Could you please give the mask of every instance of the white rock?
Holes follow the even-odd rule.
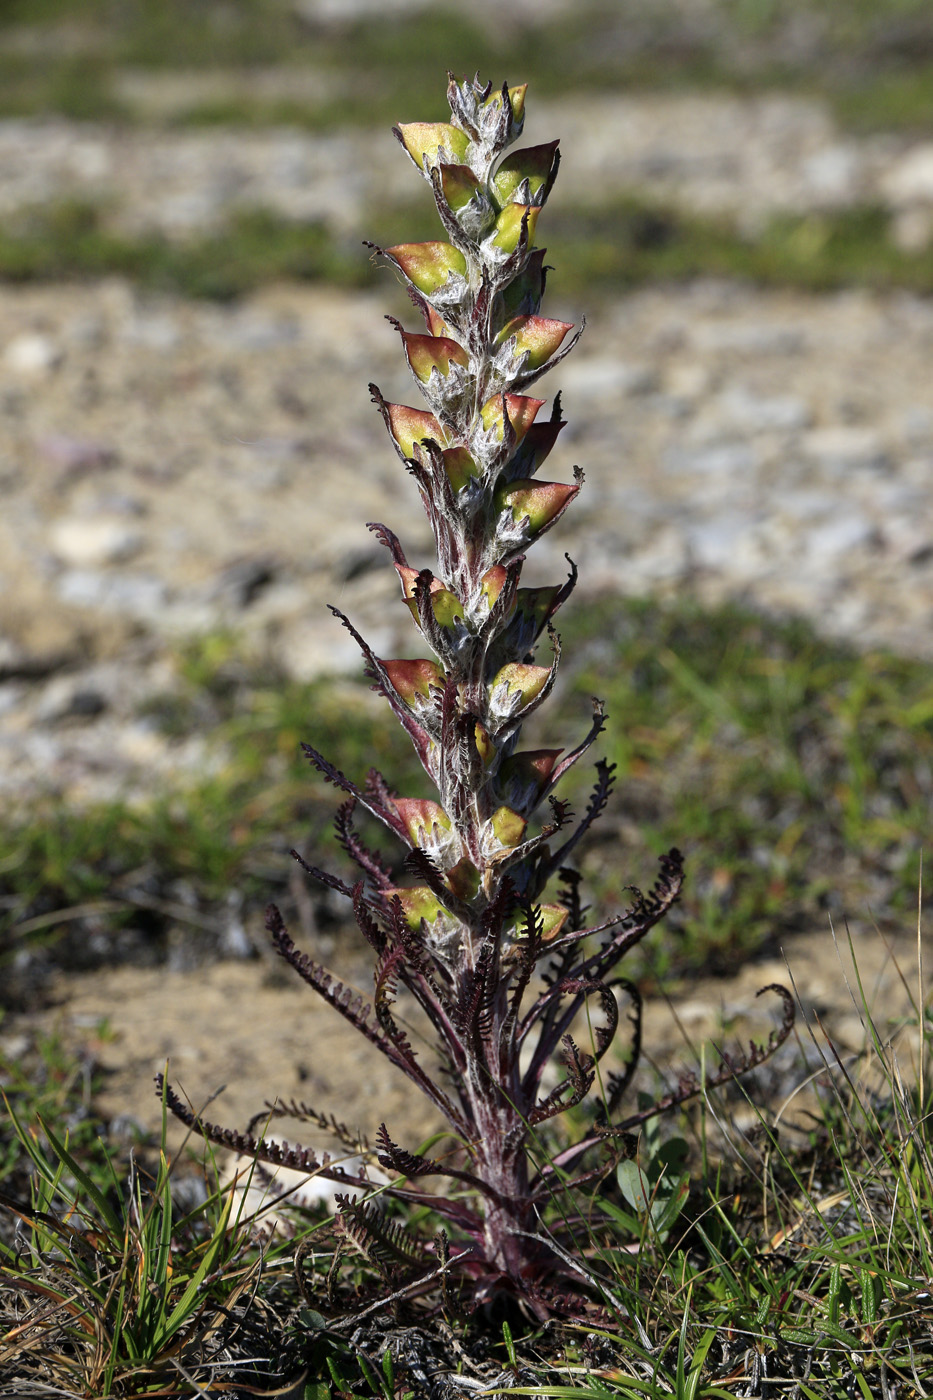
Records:
[[[877,528],[858,511],[844,512],[808,531],[805,537],[805,549],[812,562],[818,565],[830,565],[835,567],[840,556],[865,548],[875,543],[877,539]]]
[[[691,527],[687,533],[687,544],[690,557],[695,565],[702,568],[732,573],[757,560],[759,552],[754,534],[754,523],[747,516],[731,515],[705,521]]]
[[[904,253],[923,253],[933,242],[933,206],[913,205],[896,212],[891,223],[891,236],[896,246]]]
[[[116,456],[115,450],[109,443],[58,433],[45,433],[36,438],[36,448],[40,456],[64,475],[76,475],[97,470],[112,465]]]
[[[672,448],[665,454],[664,465],[667,470],[680,474],[688,474],[711,477],[744,477],[754,471],[758,463],[758,454],[748,443],[740,441],[710,443],[695,450],[684,448]]]
[[[805,335],[799,326],[763,321],[728,321],[704,322],[691,328],[690,334],[692,342],[697,349],[719,352],[735,352],[752,355],[788,355],[800,353],[805,347]]]
[[[53,552],[63,563],[76,568],[93,568],[127,561],[138,553],[144,543],[141,535],[123,520],[103,517],[87,519],[73,518],[60,520],[54,524],[50,532],[50,542]]]
[[[314,1173],[303,1172],[282,1166],[275,1167],[238,1154],[225,1174],[227,1182],[235,1182],[234,1190],[243,1202],[237,1208],[254,1230],[269,1231],[278,1227],[288,1233],[295,1227],[288,1217],[283,1215],[279,1207],[312,1209],[323,1204],[332,1215],[337,1210],[336,1193],[356,1199],[363,1194],[360,1188],[351,1184],[336,1183]],[[331,1164],[355,1175],[362,1171],[372,1183],[373,1192],[388,1182],[388,1177],[379,1168],[365,1163],[362,1156],[339,1150],[331,1153]],[[269,1133],[264,1140],[287,1148],[292,1145],[282,1136]],[[320,1160],[327,1156],[326,1152],[315,1151]]]
[[[815,204],[835,206],[851,204],[858,197],[862,165],[859,149],[854,143],[836,143],[816,152],[803,162],[801,174]]]
[[[726,426],[750,432],[782,431],[787,432],[797,431],[808,426],[811,420],[811,410],[803,400],[792,396],[778,396],[768,397],[755,394],[743,387],[735,387],[722,394],[711,407]]]
[[[682,531],[672,526],[664,526],[654,536],[646,546],[628,557],[620,564],[618,554],[606,570],[606,586],[622,584],[627,591],[637,591],[679,578],[688,572],[691,562],[688,546]]]
[[[159,351],[169,352],[175,350],[181,339],[181,331],[176,317],[166,312],[148,314],[134,309],[134,314],[121,329],[122,338],[134,345],[139,345]]]
[[[882,192],[887,201],[896,206],[902,206],[918,203],[933,203],[933,141],[925,141],[914,146],[892,164],[882,179]]]
[[[673,395],[683,398],[692,399],[702,398],[710,391],[712,384],[712,377],[708,368],[704,365],[694,362],[686,362],[671,367],[666,377],[666,386]]]
[[[50,337],[37,333],[22,333],[8,343],[4,352],[4,365],[10,370],[28,377],[41,376],[56,368],[63,358],[63,351]]]
[[[302,683],[326,674],[352,674],[361,672],[363,662],[359,647],[350,634],[332,619],[318,617],[297,620],[283,628],[274,645],[274,657],[292,680]],[[377,655],[393,655],[393,634],[387,629],[377,629],[362,627],[361,632]]]
[[[97,608],[107,612],[126,615],[150,622],[163,621],[168,592],[166,585],[162,580],[150,575],[117,573],[107,574],[88,569],[70,569],[58,580],[57,591],[62,601],[76,607]]]
[[[106,701],[93,684],[89,685],[80,677],[66,675],[52,678],[42,689],[35,703],[35,714],[40,723],[52,723],[75,714],[94,715],[106,708]],[[96,702],[88,708],[85,697],[93,697]]]
[[[807,432],[801,442],[801,448],[806,456],[816,461],[822,468],[832,471],[844,471],[859,468],[877,468],[885,465],[887,455],[879,435],[873,429],[844,426],[829,426]]]
[[[597,399],[604,401],[614,398],[648,392],[657,386],[657,373],[651,366],[621,361],[613,358],[585,357],[576,355],[568,360],[559,372],[561,390],[579,400]]]

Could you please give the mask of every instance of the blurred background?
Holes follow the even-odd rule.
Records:
[[[344,911],[291,877],[288,847],[340,861],[328,832],[334,801],[297,752],[305,738],[357,777],[374,761],[413,794],[422,790],[402,741],[360,681],[356,648],[324,609],[339,603],[384,656],[413,649],[407,613],[365,522],[382,518],[419,554],[428,542],[418,503],[369,402],[370,379],[391,399],[415,402],[384,314],[407,315],[395,278],[362,247],[438,236],[430,192],[390,135],[393,122],[445,118],[445,71],[529,84],[525,145],[561,137],[564,165],[537,234],[553,264],[546,312],[588,325],[582,345],[541,390],[561,393],[569,425],[548,466],[564,480],[578,461],[588,478],[579,503],[528,563],[538,582],[564,578],[566,549],[580,568],[580,602],[562,615],[566,668],[540,741],[576,743],[597,693],[611,712],[604,752],[619,765],[619,795],[585,861],[589,890],[612,905],[628,882],[650,883],[657,853],[676,843],[688,852],[689,887],[677,917],[651,947],[643,976],[722,970],[844,913],[892,931],[909,925],[933,790],[933,15],[927,0],[471,0],[470,6],[380,0],[5,0],[0,3],[0,494],[0,981],[8,1010],[40,1009],[68,975],[122,963],[183,970],[206,959],[262,957],[262,906],[274,896],[320,953],[333,953]],[[571,793],[582,811],[587,775]]]

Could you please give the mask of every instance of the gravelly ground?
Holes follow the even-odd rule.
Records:
[[[384,519],[419,553],[429,542],[413,487],[390,448],[365,386],[372,377],[390,399],[413,400],[381,296],[274,287],[233,308],[138,299],[121,283],[7,290],[0,293],[0,344],[6,347],[0,402],[0,466],[6,503],[0,523],[0,579],[4,601],[0,648],[0,787],[15,798],[51,785],[72,798],[103,796],[191,767],[198,745],[175,746],[138,713],[147,696],[172,685],[165,652],[182,637],[233,625],[297,677],[359,665],[354,643],[326,613],[325,602],[339,603],[387,655],[413,643],[393,575],[364,522]],[[558,307],[568,316],[591,313],[583,345],[544,385],[545,394],[561,389],[568,426],[547,467],[565,480],[578,462],[587,476],[579,503],[529,558],[529,576],[546,582],[565,575],[565,549],[580,565],[582,589],[669,593],[681,589],[808,615],[833,634],[929,656],[933,605],[933,400],[929,388],[933,306],[916,296],[849,293],[823,298],[705,283],[686,288],[651,289],[592,308]]]

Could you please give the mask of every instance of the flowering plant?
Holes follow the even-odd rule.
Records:
[[[461,1146],[461,1160],[434,1159],[406,1151],[381,1127],[377,1160],[396,1175],[387,1192],[441,1214],[462,1244],[454,1261],[478,1302],[503,1289],[524,1297],[541,1316],[561,1305],[554,1287],[586,1276],[540,1221],[543,1205],[567,1188],[584,1153],[700,1090],[692,1078],[650,1109],[613,1123],[614,1114],[636,1068],[640,1042],[640,994],[614,969],[676,901],[683,873],[676,849],[663,856],[655,889],[604,922],[586,926],[570,855],[608,802],[613,767],[600,760],[591,800],[577,823],[555,787],[598,737],[605,721],[598,701],[587,737],[573,748],[520,749],[521,729],[552,692],[561,652],[552,620],[575,586],[575,566],[563,584],[521,587],[525,551],[560,520],[582,485],[537,477],[563,426],[558,395],[546,421],[530,388],[574,347],[580,332],[540,314],[546,270],[534,233],[559,167],[557,141],[504,154],[522,131],[526,88],[449,80],[450,122],[402,124],[394,133],[432,190],[447,240],[377,249],[402,275],[425,329],[412,333],[393,321],[426,408],[389,403],[370,386],[397,454],[416,482],[437,546],[433,568],[414,568],[395,534],[383,524],[370,525],[391,556],[405,603],[429,655],[413,659],[380,659],[348,619],[338,613],[360,646],[369,676],[407,734],[434,790],[431,796],[401,796],[373,769],[361,787],[306,744],[310,762],[347,797],[336,818],[340,841],[361,872],[353,885],[303,862],[309,874],[346,896],[376,959],[373,1010],[295,946],[274,906],[267,923],[280,956],[430,1098]],[[595,1125],[538,1166],[531,1156],[540,1126],[585,1099],[619,1026],[618,994],[628,999],[632,1046],[625,1067],[606,1075]],[[372,1188],[368,1178],[300,1149],[218,1128],[191,1114],[169,1089],[171,1109],[212,1138],[271,1164],[318,1172],[345,1186]],[[418,1249],[368,1203],[344,1197],[339,1218],[347,1235],[390,1271],[418,1261]],[[436,1033],[440,1071],[425,1065],[392,1011],[399,984],[416,1000]],[[401,874],[363,844],[352,822],[358,806],[375,816],[407,849]],[[785,1020],[769,1042],[707,1082],[722,1082],[765,1058],[789,1032],[793,1009],[785,992]],[[570,1028],[591,998],[602,1012],[589,1052],[573,1041]],[[418,1273],[422,1285],[451,1266],[445,1243]],[[458,1195],[426,1193],[419,1183],[428,1176],[448,1180]],[[556,1055],[566,1074],[548,1091],[541,1082]],[[561,893],[549,901],[545,889],[556,879]],[[544,638],[551,657],[541,661],[537,649]],[[550,812],[536,827],[535,816],[545,802]]]

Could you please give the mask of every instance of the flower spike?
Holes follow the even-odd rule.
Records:
[[[418,644],[414,654],[383,660],[340,612],[336,613],[360,647],[367,677],[398,718],[433,791],[396,793],[374,768],[360,785],[307,744],[304,752],[318,772],[345,795],[336,823],[339,844],[360,871],[354,884],[296,857],[307,874],[347,899],[376,962],[372,1008],[295,947],[277,911],[269,911],[269,929],[278,955],[418,1087],[447,1121],[460,1151],[435,1160],[398,1146],[383,1124],[378,1137],[380,1164],[397,1175],[383,1193],[441,1214],[463,1244],[454,1258],[443,1248],[444,1271],[458,1266],[475,1305],[507,1291],[542,1321],[557,1310],[584,1312],[589,1303],[563,1244],[550,1245],[538,1225],[538,1207],[548,1190],[570,1190],[566,1167],[611,1145],[613,1134],[641,1123],[652,1109],[609,1124],[632,1074],[640,1043],[638,991],[613,973],[677,899],[683,874],[677,851],[663,857],[657,886],[623,912],[586,927],[579,875],[567,864],[579,840],[604,810],[612,788],[613,767],[601,760],[593,795],[579,820],[554,790],[600,735],[605,719],[598,700],[584,737],[555,746],[521,747],[522,728],[554,688],[562,650],[552,621],[576,584],[575,564],[564,582],[530,588],[520,584],[527,551],[571,508],[584,482],[579,468],[565,481],[537,478],[563,427],[559,393],[548,416],[528,388],[573,350],[581,331],[541,313],[547,267],[534,239],[560,164],[557,140],[506,153],[523,131],[526,88],[449,77],[450,122],[399,124],[394,134],[432,191],[443,230],[438,240],[376,248],[404,283],[423,325],[411,330],[390,316],[424,406],[388,403],[373,384],[369,388],[397,455],[416,483],[433,539],[433,559],[410,563],[400,540],[385,524],[368,525],[389,553]],[[606,1073],[609,1096],[601,1118],[543,1167],[532,1165],[532,1131],[586,1099],[620,1022],[617,989],[634,1005],[631,1060],[623,1075]],[[418,1268],[422,1253],[371,1206],[346,1200],[339,1215],[345,1235],[385,1269]],[[442,1077],[416,1052],[394,1007],[402,992],[429,1020]],[[318,1170],[316,1159],[196,1123],[207,1136],[271,1161]],[[352,826],[359,807],[382,824],[396,844],[396,858],[369,849]],[[785,1020],[764,1048],[752,1050],[729,1074],[753,1067],[789,1033],[792,1007],[785,996]],[[418,1179],[429,1174],[451,1177],[470,1201],[424,1193]],[[571,1038],[590,1002],[602,1012],[589,1053]],[[546,1069],[557,1058],[566,1071],[555,1087],[542,1088]],[[366,1179],[330,1170],[330,1179],[366,1189]],[[698,1080],[668,1100],[671,1106],[703,1088]],[[554,876],[563,883],[557,899],[545,892]],[[184,1118],[178,1099],[167,1090],[167,1106]]]

